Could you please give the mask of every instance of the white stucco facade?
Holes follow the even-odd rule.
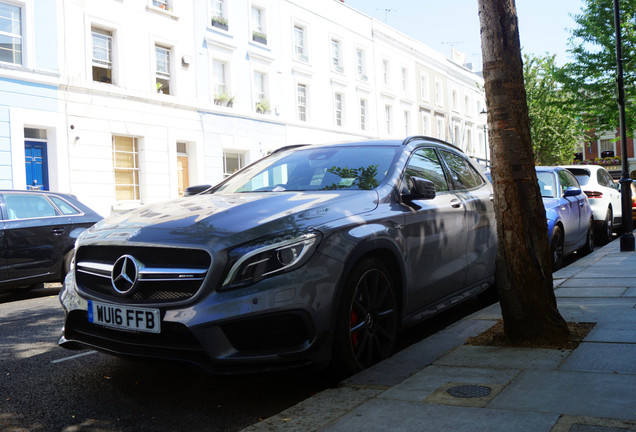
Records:
[[[474,157],[484,159],[483,125],[486,119],[478,114],[484,105],[481,77],[426,46],[336,0],[317,2],[306,0],[161,0],[121,1],[58,0],[50,38],[55,41],[53,70],[40,74],[37,90],[53,98],[45,112],[22,106],[7,106],[6,129],[11,141],[7,144],[0,127],[0,173],[6,172],[4,184],[17,189],[27,187],[24,172],[24,128],[47,131],[49,188],[73,194],[103,215],[177,197],[184,184],[214,184],[238,166],[246,165],[284,145],[380,138],[402,139],[409,135],[425,134],[453,142]],[[131,175],[135,195],[122,200],[121,175]],[[0,79],[27,72],[0,64]],[[116,140],[132,143],[134,153],[115,153]],[[35,16],[38,3],[24,0],[24,13]],[[116,165],[135,158],[134,167],[123,173]],[[26,34],[26,48],[34,41]]]

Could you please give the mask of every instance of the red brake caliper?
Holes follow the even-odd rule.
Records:
[[[351,311],[350,323],[350,327],[353,328],[356,323],[358,322],[358,315],[355,310]],[[358,342],[358,336],[357,331],[351,334],[351,339],[353,346],[356,346]]]

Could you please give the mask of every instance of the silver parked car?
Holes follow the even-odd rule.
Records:
[[[622,214],[620,185],[615,183],[608,171],[603,166],[593,165],[568,165],[562,167],[566,168],[575,175],[583,191],[587,196],[592,210],[595,223],[596,239],[604,244],[611,240],[614,228],[622,223]]]
[[[491,185],[468,157],[455,147],[429,137],[410,137],[403,141],[371,141],[283,148],[234,174],[225,181],[198,194],[166,203],[152,205],[102,221],[83,235],[76,244],[75,270],[67,277],[60,298],[67,316],[60,344],[67,348],[88,347],[126,357],[170,359],[192,362],[214,372],[225,373],[330,364],[339,373],[357,372],[389,356],[395,348],[398,331],[493,286],[497,244]]]

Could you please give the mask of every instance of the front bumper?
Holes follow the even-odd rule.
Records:
[[[330,358],[331,337],[334,318],[337,278],[342,272],[342,264],[317,252],[306,265],[294,271],[265,279],[249,287],[225,291],[210,290],[203,287],[204,292],[194,297],[193,302],[175,305],[166,304],[146,305],[161,310],[161,333],[155,334],[109,328],[90,323],[88,319],[88,300],[101,300],[90,297],[78,289],[72,272],[67,277],[59,297],[65,310],[65,324],[59,345],[72,349],[87,347],[122,357],[170,360],[192,363],[214,373],[240,373],[284,369],[313,365],[321,367],[327,364]]]

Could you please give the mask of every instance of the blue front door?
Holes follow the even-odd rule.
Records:
[[[25,141],[25,157],[26,179],[27,189],[36,189],[49,190],[48,177],[47,152],[46,143],[30,141]]]

